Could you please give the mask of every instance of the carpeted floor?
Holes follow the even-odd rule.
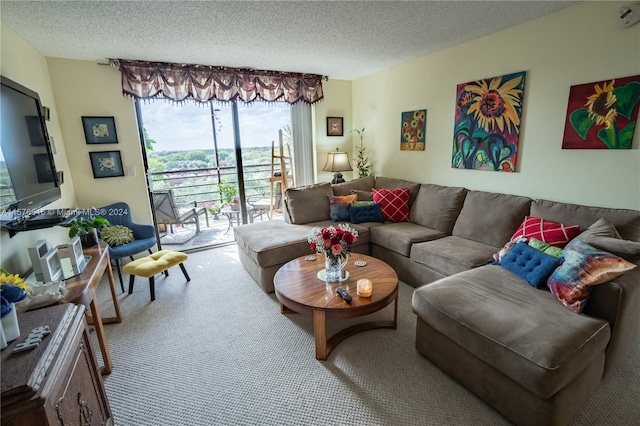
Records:
[[[192,280],[187,284],[178,268],[171,269],[169,277],[156,279],[156,301],[149,302],[148,280],[137,279],[134,294],[119,296],[124,323],[105,326],[115,370],[104,380],[116,425],[509,425],[507,420],[420,355],[414,348],[415,316],[411,310],[412,287],[400,283],[398,330],[374,330],[352,336],[337,346],[326,361],[315,361],[312,318],[300,315],[281,315],[276,297],[263,292],[239,263],[236,245],[192,253],[185,264]],[[640,425],[640,347],[637,347],[618,370],[600,386],[570,425]],[[103,281],[97,294],[104,316],[112,314],[107,284]],[[329,322],[329,333],[362,319]],[[372,316],[391,318],[392,308],[388,307]]]

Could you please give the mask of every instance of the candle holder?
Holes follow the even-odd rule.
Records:
[[[357,282],[357,295],[361,297],[371,297],[373,292],[372,281],[369,279],[359,279]]]

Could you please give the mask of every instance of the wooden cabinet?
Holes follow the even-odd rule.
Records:
[[[84,307],[68,303],[19,314],[21,336],[2,351],[1,422],[3,426],[24,425],[109,425],[113,424],[111,411],[94,353],[88,336],[84,313]],[[11,353],[16,344],[23,342],[32,329],[48,324],[52,333],[45,337],[37,348],[19,353]]]

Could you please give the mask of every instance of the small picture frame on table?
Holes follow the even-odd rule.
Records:
[[[86,144],[114,144],[118,143],[114,117],[98,117],[82,116],[82,120]]]
[[[44,282],[49,282],[58,281],[64,279],[62,264],[60,260],[57,248],[53,248],[47,252],[44,256],[40,258],[40,262],[44,279]]]
[[[343,136],[343,117],[327,117],[327,136]]]
[[[89,152],[93,174],[94,178],[103,178],[124,176],[124,171],[120,151],[101,151],[97,152]]]
[[[81,273],[84,269],[86,265],[86,258],[83,252],[81,241],[79,236],[75,236],[68,244],[69,256],[74,273]]]

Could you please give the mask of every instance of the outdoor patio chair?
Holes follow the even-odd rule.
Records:
[[[208,212],[205,207],[198,207],[194,201],[184,206],[178,206],[172,189],[160,189],[153,191],[153,199],[156,216],[156,220],[158,224],[169,225],[171,231],[173,234],[173,224],[195,223],[196,227],[196,233],[200,233],[199,215],[205,214],[207,227],[209,227],[209,221]]]

